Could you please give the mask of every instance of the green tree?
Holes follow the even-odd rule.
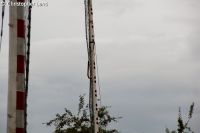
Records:
[[[189,123],[192,117],[194,109],[194,101],[190,106],[190,107],[187,120],[184,122],[182,118],[181,109],[179,106],[179,113],[177,123],[178,121],[178,126],[177,124],[178,128],[177,131],[173,130],[175,131],[170,131],[167,127],[165,131],[167,132],[165,133],[194,133],[191,128],[191,127],[188,126]]]
[[[43,124],[49,126],[55,126],[55,133],[89,133],[90,131],[91,126],[90,121],[89,108],[88,103],[86,106],[85,102],[84,95],[80,95],[79,98],[78,112],[77,114],[73,114],[69,109],[65,108],[65,112],[62,114],[56,114],[56,117],[48,122]],[[107,127],[110,123],[114,122],[118,122],[116,121],[122,117],[114,117],[110,115],[108,109],[110,107],[106,106],[101,106],[103,107],[99,108],[99,112],[98,114],[100,119],[99,123],[100,129],[99,127],[100,133],[119,133],[118,130],[114,129],[107,129]]]

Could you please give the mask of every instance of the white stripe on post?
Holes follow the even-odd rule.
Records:
[[[17,22],[16,17],[17,19],[17,7],[15,6],[9,6],[9,69],[8,86],[8,97],[7,122],[7,133],[15,133],[20,131],[20,128],[19,131],[16,131],[16,90],[17,82],[16,84],[17,70]],[[16,2],[16,0],[10,0],[10,2]]]

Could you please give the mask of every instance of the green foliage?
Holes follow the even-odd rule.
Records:
[[[89,112],[89,108],[88,103],[86,106],[84,96],[86,95],[82,95],[80,96],[79,97],[79,102],[78,111],[77,115],[75,115],[69,110],[65,108],[65,112],[62,114],[56,114],[56,117],[48,122],[43,124],[49,126],[55,126],[55,133],[89,133],[91,128],[90,117]],[[108,130],[107,127],[110,123],[114,122],[118,122],[116,121],[122,117],[114,117],[110,115],[108,109],[110,107],[106,106],[102,106],[99,110],[98,114],[100,119],[99,129],[100,133],[119,133],[116,129],[112,129]]]
[[[178,126],[177,132],[174,130],[175,131],[170,131],[167,127],[165,131],[166,133],[194,133],[188,125],[188,124],[192,117],[194,109],[194,102],[190,105],[189,114],[188,112],[188,117],[187,121],[184,122],[182,118],[181,112],[181,108],[179,107],[178,123],[177,127]]]

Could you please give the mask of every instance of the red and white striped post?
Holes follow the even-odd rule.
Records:
[[[7,133],[25,133],[24,129],[25,125],[25,107],[26,109],[25,100],[25,48],[26,44],[25,37],[25,31],[26,27],[25,20],[25,7],[21,6],[10,6],[9,8],[10,12],[9,23],[9,69],[8,92],[8,107],[7,128]],[[19,2],[25,2],[25,0],[10,0],[10,2],[14,3]]]

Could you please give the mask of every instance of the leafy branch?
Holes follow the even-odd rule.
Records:
[[[194,101],[190,106],[189,112],[188,115],[188,119],[184,122],[182,118],[181,109],[179,106],[178,122],[178,126],[177,124],[178,127],[177,132],[174,130],[175,131],[170,131],[167,127],[165,131],[167,132],[165,133],[190,133],[194,133],[194,131],[192,131],[191,127],[188,126],[189,123],[192,117],[194,110]]]
[[[89,112],[89,108],[88,103],[86,106],[85,103],[85,95],[82,95],[80,96],[79,97],[78,111],[77,115],[74,115],[69,109],[65,108],[65,112],[62,114],[56,114],[56,117],[48,122],[44,123],[47,126],[55,126],[55,133],[89,133],[91,128],[91,124]],[[109,106],[102,106],[99,110],[98,114],[100,119],[99,124],[99,129],[100,133],[119,133],[118,130],[114,129],[109,129],[108,131],[107,127],[110,123],[114,122],[118,122],[116,121],[122,117],[115,117],[110,115],[108,110]]]

